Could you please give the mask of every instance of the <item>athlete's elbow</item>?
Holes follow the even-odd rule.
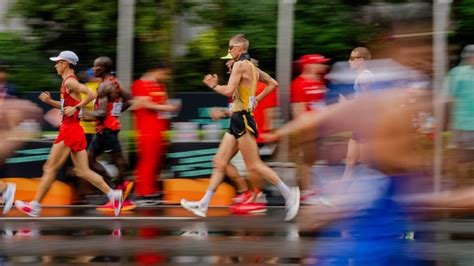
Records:
[[[266,87],[269,88],[270,91],[274,90],[278,85],[278,82],[276,80],[272,79],[266,82]]]
[[[227,90],[223,92],[223,95],[227,97],[231,97],[233,94],[233,92],[229,90]]]
[[[96,98],[97,96],[98,95],[94,92],[89,90],[88,97],[88,98],[92,100]]]

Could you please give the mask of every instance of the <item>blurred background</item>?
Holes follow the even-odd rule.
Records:
[[[347,60],[351,49],[358,46],[370,46],[375,58],[390,57],[407,66],[413,67],[429,75],[433,73],[432,60],[433,1],[404,1],[400,0],[386,1],[293,1],[294,15],[290,17],[279,14],[279,1],[274,0],[252,1],[192,1],[186,0],[164,1],[103,1],[99,4],[86,0],[68,1],[12,0],[2,0],[0,8],[0,59],[9,63],[10,80],[17,85],[18,91],[23,92],[56,88],[59,81],[46,57],[65,49],[75,51],[80,57],[78,70],[90,68],[94,59],[101,54],[116,59],[120,45],[117,35],[130,30],[122,27],[131,27],[131,43],[122,49],[133,49],[133,62],[129,62],[134,78],[139,77],[144,70],[143,62],[159,58],[169,60],[173,67],[173,78],[168,88],[172,93],[207,91],[201,81],[204,74],[209,73],[225,74],[226,70],[219,57],[225,55],[228,38],[237,33],[245,33],[251,42],[250,55],[260,60],[260,67],[272,75],[276,74],[278,23],[293,25],[293,33],[285,37],[292,41],[291,57],[295,60],[304,54],[319,53],[331,59],[331,63]],[[470,0],[453,1],[447,36],[449,43],[448,51],[450,67],[458,63],[460,50],[473,39],[473,6]],[[119,8],[125,9],[134,2],[133,9],[130,18],[124,17],[128,24],[119,24]]]
[[[76,70],[81,81],[86,82],[91,78],[90,69],[94,59],[100,56],[108,56],[115,61],[115,73],[125,87],[129,88],[133,81],[141,77],[148,67],[156,62],[168,62],[172,70],[170,78],[159,81],[166,84],[168,98],[179,98],[182,104],[181,111],[168,117],[172,123],[166,137],[176,144],[169,146],[166,164],[172,171],[162,173],[163,177],[176,177],[178,169],[191,169],[175,167],[182,151],[190,150],[208,150],[211,156],[229,120],[212,121],[208,109],[217,106],[226,107],[228,99],[210,91],[201,81],[206,73],[219,73],[221,83],[225,83],[228,69],[220,57],[227,55],[228,38],[238,33],[244,33],[250,41],[249,54],[259,61],[259,67],[279,81],[278,102],[267,119],[272,121],[270,131],[292,118],[290,102],[290,84],[302,71],[302,55],[318,54],[330,59],[321,77],[327,89],[323,99],[324,104],[335,104],[341,95],[352,97],[356,72],[349,70],[348,59],[353,48],[360,46],[368,47],[372,53],[372,68],[379,88],[410,87],[427,89],[444,98],[450,89],[444,85],[448,70],[462,63],[461,50],[474,40],[474,2],[470,0],[446,1],[390,1],[350,0],[313,1],[307,0],[290,1],[265,0],[259,1],[235,0],[130,0],[126,1],[104,0],[99,3],[91,0],[59,1],[29,0],[0,0],[0,56],[2,79],[10,84],[8,94],[37,102],[47,113],[50,108],[37,99],[38,92],[47,90],[57,93],[61,80],[48,58],[64,50],[72,50],[79,55],[80,60]],[[449,124],[451,115],[444,112],[423,114],[419,125],[429,127],[422,130],[429,137],[424,144],[436,146],[437,166],[427,172],[434,176],[435,190],[441,187],[440,171],[456,167],[449,164],[442,166],[440,157],[456,144],[451,140],[450,127],[446,125],[444,134],[433,134],[437,124]],[[3,177],[22,176],[39,176],[41,163],[46,159],[47,149],[33,157],[15,153],[16,159],[9,159],[3,169]],[[318,148],[322,151],[317,161],[322,164],[343,164],[350,132],[326,139]],[[123,125],[121,134],[132,170],[136,160],[135,149],[134,117],[127,112],[121,118]],[[287,147],[281,144],[277,151],[270,149],[270,159],[284,162],[289,160]],[[57,128],[45,118],[42,139],[54,139]],[[210,162],[205,169],[195,169],[182,176],[207,177],[212,168]],[[16,168],[17,163],[37,163],[37,168]],[[179,142],[197,144],[194,149]],[[30,170],[28,174],[20,172]]]

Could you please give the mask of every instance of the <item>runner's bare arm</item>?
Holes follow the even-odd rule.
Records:
[[[80,103],[76,106],[81,108],[83,107],[92,101],[96,98],[96,94],[91,90],[85,86],[85,85],[74,79],[71,79],[67,80],[65,85],[70,92],[75,92],[80,94],[84,94],[87,96],[86,97],[80,101]]]
[[[42,117],[42,110],[35,104],[29,101],[14,99],[5,99],[0,106],[0,124],[2,125],[2,129],[0,129],[0,167],[3,163],[6,158],[7,158],[27,139],[38,135],[39,127],[35,127],[33,123]]]
[[[270,75],[263,71],[259,69],[258,68],[259,76],[259,81],[262,82],[266,84],[266,86],[262,92],[258,95],[257,95],[255,99],[259,102],[261,101],[278,86],[278,82],[271,77]]]
[[[240,62],[236,62],[233,66],[230,78],[227,85],[218,85],[218,76],[215,74],[211,75],[211,74],[206,75],[203,81],[208,87],[212,89],[218,93],[228,97],[232,96],[237,88],[241,80],[244,69],[244,65]]]
[[[94,110],[92,111],[85,111],[84,110],[82,119],[85,121],[103,120],[106,117],[108,104],[108,96],[111,91],[114,87],[110,84],[105,84],[98,87],[97,94],[98,108],[94,108]]]
[[[87,95],[75,106],[68,106],[64,108],[64,114],[67,116],[72,116],[75,112],[78,109],[82,108],[90,102],[96,97],[96,94],[78,81],[74,79],[70,79],[66,81],[65,85],[67,89],[70,93],[75,93],[78,95],[82,94],[80,93]]]
[[[356,126],[360,117],[366,117],[366,108],[361,108],[365,106],[375,105],[375,98],[372,103],[366,96],[362,96],[358,99],[354,100],[332,105],[326,111],[317,113],[311,112],[306,112],[283,126],[274,132],[267,141],[274,141],[281,137],[291,135],[300,135],[299,133],[303,131],[314,132],[314,134],[306,134],[297,139],[302,143],[331,133],[347,130],[350,130]]]
[[[41,93],[38,98],[43,102],[48,104],[55,108],[61,108],[61,102],[59,101],[53,100],[51,97],[50,92],[46,91],[45,91]]]
[[[167,104],[161,104],[155,103],[150,100],[150,97],[144,96],[137,96],[139,97],[134,97],[133,101],[135,101],[137,105],[137,106],[155,111],[162,112],[174,112],[178,111],[180,107],[179,105]]]

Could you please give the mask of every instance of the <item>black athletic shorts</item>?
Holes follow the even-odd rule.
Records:
[[[230,120],[230,124],[228,130],[228,132],[232,135],[237,139],[244,135],[247,131],[249,132],[256,138],[258,137],[257,126],[254,119],[253,115],[249,112],[245,111],[241,111],[237,112],[233,112]]]
[[[103,153],[110,153],[121,152],[121,147],[118,135],[119,131],[120,130],[116,130],[104,129],[103,132],[99,133],[96,134],[93,139],[89,146],[89,151],[92,151],[95,155],[99,155]]]

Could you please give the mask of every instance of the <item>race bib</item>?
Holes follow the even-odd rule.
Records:
[[[60,107],[61,115],[65,114],[64,113],[64,99],[60,99]]]
[[[250,96],[249,99],[249,111],[253,111],[255,102],[255,96]]]
[[[229,111],[233,111],[234,104],[233,103],[229,103],[228,107]]]
[[[322,111],[322,110],[326,109],[326,103],[324,102],[313,102],[311,103],[310,104],[310,109],[314,111],[314,110],[318,111]]]
[[[122,109],[123,103],[121,102],[115,102],[117,103],[113,103],[112,109],[111,111],[111,115],[117,117],[119,117],[122,111]]]

